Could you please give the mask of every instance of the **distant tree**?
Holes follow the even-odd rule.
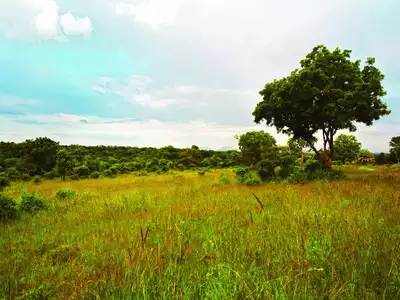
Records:
[[[367,58],[364,68],[360,68],[360,60],[350,61],[351,51],[337,48],[332,51],[320,44],[300,62],[300,69],[293,70],[290,75],[281,79],[268,83],[260,93],[263,99],[256,107],[253,113],[254,121],[259,124],[264,119],[267,125],[275,126],[278,132],[292,135],[294,139],[303,138],[326,165],[330,166],[334,155],[334,137],[338,130],[347,129],[353,132],[356,131],[355,122],[363,123],[369,126],[381,117],[390,113],[386,105],[381,99],[386,93],[382,85],[384,75],[374,66],[375,58]],[[322,139],[323,145],[322,156],[315,146],[316,139],[315,134],[322,131]]]
[[[375,156],[375,161],[377,165],[381,165],[388,164],[389,161],[388,156],[388,155],[384,153],[380,153],[376,155]]]
[[[335,159],[345,164],[355,162],[360,152],[361,148],[361,143],[357,141],[356,137],[353,135],[340,134],[334,141],[335,153]]]
[[[56,155],[56,168],[58,173],[63,180],[65,180],[66,176],[72,173],[73,168],[74,164],[72,157],[68,151],[67,149],[59,149]]]
[[[357,163],[361,165],[367,165],[374,164],[375,162],[375,156],[373,153],[366,149],[361,149],[363,150],[360,150],[357,160]]]
[[[56,158],[57,152],[59,148],[59,143],[45,137],[40,137],[33,140],[26,140],[22,145],[25,156],[26,163],[34,166],[36,173],[43,173],[51,171],[54,167],[56,163]]]
[[[393,136],[389,144],[390,148],[390,152],[393,153],[397,160],[397,163],[400,163],[400,136],[395,136],[394,138]]]
[[[271,147],[276,146],[276,141],[274,137],[270,134],[264,131],[250,131],[240,135],[236,135],[235,137],[238,141],[240,151],[241,150],[244,163],[248,164],[257,163],[261,160],[261,154],[268,151]]]

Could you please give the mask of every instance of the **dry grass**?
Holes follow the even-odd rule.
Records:
[[[38,185],[23,183],[14,186],[6,191],[6,195],[17,196],[25,190],[45,196],[51,204],[50,209],[33,216],[24,216],[17,222],[0,227],[0,298],[12,299],[29,292],[37,298],[42,294],[55,299],[310,299],[398,299],[400,295],[400,175],[394,173],[376,172],[354,176],[349,181],[331,182],[315,182],[303,185],[267,185],[254,187],[240,186],[234,183],[221,186],[212,185],[221,172],[198,176],[194,173],[184,173],[185,178],[176,178],[172,175],[138,177],[128,176],[111,179],[85,180],[74,182],[46,181]],[[74,199],[58,200],[53,196],[59,189],[75,189],[78,195]],[[252,193],[262,201],[263,211]]]

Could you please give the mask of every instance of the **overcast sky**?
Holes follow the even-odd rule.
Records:
[[[258,92],[266,82],[286,76],[315,45],[324,44],[331,48],[338,46],[353,50],[352,57],[364,60],[369,56],[376,57],[377,65],[386,76],[384,84],[388,94],[385,99],[393,113],[370,127],[361,126],[356,134],[365,148],[375,151],[387,151],[389,138],[400,133],[400,17],[400,1],[396,0],[334,0],[330,1],[312,0],[245,0],[0,0],[0,141],[18,141],[44,135],[65,144],[74,143],[92,145],[100,144],[150,146],[173,145],[179,147],[197,145],[210,148],[235,147],[237,143],[233,136],[249,130],[266,130],[276,135],[278,142],[284,143],[287,139],[262,125],[255,125],[251,114],[260,97]]]

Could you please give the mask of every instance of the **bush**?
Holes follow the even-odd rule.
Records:
[[[322,170],[326,170],[328,168],[319,161],[317,160],[309,160],[305,163],[304,167],[304,171],[308,174],[311,174]]]
[[[41,181],[41,177],[39,175],[35,175],[37,176],[34,176],[33,181],[35,184],[39,184]]]
[[[53,179],[57,177],[57,175],[55,171],[51,171],[46,173],[43,175],[44,178],[49,179]]]
[[[30,175],[25,173],[21,175],[21,180],[26,181],[28,181],[32,178],[29,176]]]
[[[90,170],[86,165],[83,165],[76,167],[73,171],[77,176],[81,178],[85,178],[89,176],[90,172]]]
[[[287,182],[290,183],[304,183],[308,181],[308,175],[304,170],[303,168],[299,167],[295,167],[291,175],[287,178]]]
[[[30,213],[34,213],[47,208],[46,200],[42,197],[34,193],[25,193],[20,197],[19,206],[19,210],[23,212]]]
[[[3,222],[16,219],[18,218],[18,213],[17,206],[14,200],[10,198],[0,195],[0,222]]]
[[[226,174],[222,173],[219,178],[215,181],[213,185],[222,185],[229,184],[230,182],[230,181]]]
[[[74,190],[68,189],[66,190],[61,190],[57,191],[56,195],[54,196],[58,199],[63,200],[72,198],[76,196],[76,191]]]
[[[92,179],[98,179],[100,177],[100,173],[96,171],[94,172],[92,172],[89,177]]]
[[[4,175],[0,175],[0,190],[5,187],[9,185],[10,183],[10,181],[8,177]]]
[[[78,175],[77,174],[73,174],[68,178],[71,180],[75,181],[80,179]]]
[[[261,182],[260,178],[248,167],[242,167],[235,170],[235,171],[237,178],[237,182],[240,184],[245,184],[251,186],[260,184]]]
[[[11,179],[12,180],[17,180],[21,178],[21,175],[16,168],[12,167],[14,168],[8,168],[6,171],[7,177]]]

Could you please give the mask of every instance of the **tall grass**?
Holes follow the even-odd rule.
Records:
[[[52,203],[48,209],[35,215],[23,215],[20,220],[0,226],[0,298],[13,299],[24,295],[37,298],[73,299],[397,299],[400,295],[400,176],[395,174],[375,173],[345,181],[331,182],[317,182],[301,185],[266,185],[252,187],[237,185],[230,174],[231,183],[218,186],[213,185],[221,173],[215,172],[200,176],[195,173],[184,173],[183,179],[169,175],[138,177],[128,176],[111,179],[89,180],[71,182],[45,181],[39,184],[25,183],[13,186],[5,191],[5,195],[17,197],[23,189],[44,196]],[[58,190],[76,190],[75,198],[65,200],[55,196]]]

